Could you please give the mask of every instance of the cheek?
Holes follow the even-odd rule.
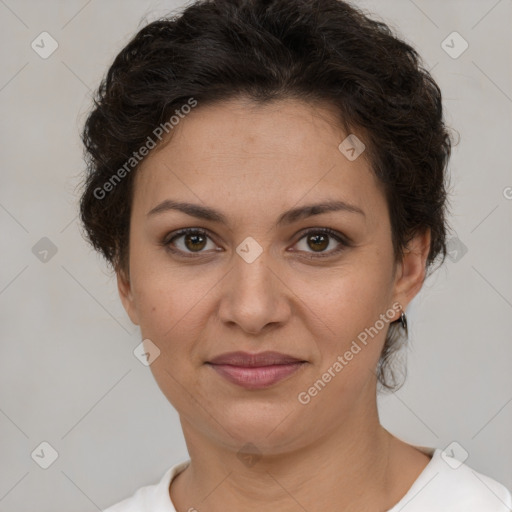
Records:
[[[175,267],[142,265],[138,268],[134,264],[133,275],[133,286],[142,337],[151,339],[161,350],[162,360],[166,360],[173,366],[177,364],[175,355],[181,352],[193,351],[204,329],[204,323],[209,315],[208,293],[218,280],[206,274],[193,276],[190,272],[180,270]]]
[[[160,389],[170,402],[179,410],[186,409],[190,398],[186,390],[197,388],[195,366],[197,360],[195,353],[204,329],[201,318],[208,314],[205,310],[207,303],[203,298],[211,286],[206,286],[199,277],[193,282],[189,279],[184,279],[183,275],[175,270],[171,272],[162,269],[158,272],[145,270],[136,275],[134,288],[142,338],[151,340],[159,349],[159,356],[150,364],[150,369]]]
[[[314,287],[304,288],[301,295],[306,298],[312,308],[328,326],[333,326],[333,330],[347,330],[367,327],[370,321],[372,325],[380,314],[385,312],[391,305],[389,302],[392,296],[392,284],[390,278],[390,272],[385,265],[366,265],[364,259],[359,263],[333,271],[318,278],[315,283]]]
[[[132,288],[137,310],[141,318],[141,328],[143,324],[148,328],[159,327],[163,318],[167,323],[172,325],[173,321],[189,301],[186,297],[195,294],[195,287],[188,286],[182,272],[166,262],[160,251],[144,247],[146,249],[134,254],[131,264],[131,269]]]
[[[322,366],[327,368],[336,360],[337,356],[347,354],[346,360],[350,361],[344,373],[351,373],[362,367],[372,368],[376,363],[380,355],[390,321],[394,318],[394,314],[385,315],[392,307],[392,266],[391,259],[385,262],[375,254],[374,256],[360,257],[351,265],[341,268],[318,281],[313,292],[309,289],[308,304],[321,320],[325,328],[317,332],[317,344],[321,352]],[[307,296],[305,290],[302,296]]]

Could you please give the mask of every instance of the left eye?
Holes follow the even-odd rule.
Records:
[[[304,239],[303,245],[304,249],[298,249],[312,254],[317,253],[321,253],[321,256],[334,254],[342,250],[347,244],[343,241],[341,237],[331,230],[327,229],[322,229],[318,230],[310,230],[304,234],[296,245],[301,243]],[[332,245],[331,242],[333,238],[338,245],[337,248],[326,251],[327,248]],[[312,249],[312,252],[308,251],[307,248]]]

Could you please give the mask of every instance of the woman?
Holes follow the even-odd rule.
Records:
[[[115,268],[122,303],[144,339],[142,354],[163,393],[179,413],[190,459],[169,469],[158,484],[142,488],[107,511],[310,511],[506,511],[512,506],[512,495],[503,485],[461,463],[439,448],[415,447],[394,436],[380,425],[376,399],[378,388],[392,390],[401,385],[390,363],[408,332],[405,311],[435,262],[442,262],[446,252],[446,170],[452,143],[443,119],[441,92],[411,47],[393,35],[386,25],[372,20],[344,2],[333,0],[215,0],[192,3],[179,17],[157,21],[143,28],[116,58],[100,88],[84,130],[89,170],[80,212],[90,241]]]

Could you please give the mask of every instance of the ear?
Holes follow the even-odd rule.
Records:
[[[131,283],[129,278],[123,270],[120,269],[116,271],[117,281],[118,290],[120,298],[124,308],[131,320],[135,325],[139,325],[137,309],[136,308],[132,290]]]
[[[426,274],[426,262],[430,248],[431,240],[431,233],[429,228],[425,230],[417,233],[414,237],[407,245],[402,259],[397,265],[397,269],[394,290],[394,299],[402,305],[403,311],[420,290],[423,284]]]

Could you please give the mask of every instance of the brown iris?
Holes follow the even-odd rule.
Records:
[[[314,251],[318,252],[323,250],[328,247],[329,241],[329,237],[324,234],[312,234],[307,237],[308,244]]]
[[[190,233],[185,235],[184,240],[185,244],[189,250],[193,251],[199,251],[204,248],[207,238],[204,234],[194,234]]]

